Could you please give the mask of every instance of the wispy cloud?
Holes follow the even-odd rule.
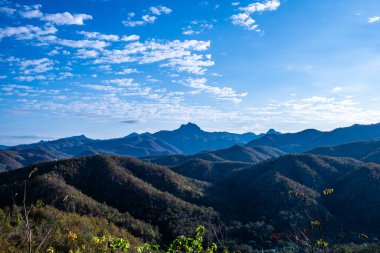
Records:
[[[49,71],[53,69],[53,61],[47,58],[41,58],[43,59],[29,60],[23,60],[19,62],[20,66],[20,70],[24,73],[23,74],[37,73],[41,73]]]
[[[139,73],[139,71],[137,71],[137,69],[126,68],[121,71],[115,73],[115,74],[120,75],[125,75],[135,73]]]
[[[203,56],[205,55],[192,54],[192,55],[181,57],[183,58],[173,58],[168,61],[168,63],[161,64],[160,66],[163,67],[170,67],[180,72],[186,72],[199,75],[203,75],[206,71],[207,69],[205,68],[213,66],[215,63],[211,59],[211,55],[209,55]]]
[[[182,34],[187,35],[194,35],[199,34],[206,31],[210,30],[214,28],[214,25],[204,20],[194,20],[190,22],[192,24],[182,29]]]
[[[99,53],[100,52],[96,50],[80,49],[79,49],[76,54],[76,57],[82,59],[94,58],[98,57]]]
[[[11,15],[15,13],[17,10],[17,9],[5,6],[1,7],[0,8],[0,13],[3,13],[7,15]]]
[[[277,10],[280,6],[280,0],[267,0],[264,2],[255,2],[250,4],[245,7],[242,7],[238,8],[239,13],[235,14],[231,16],[232,23],[235,25],[240,26],[248,30],[251,30],[259,32],[261,31],[256,23],[256,22],[252,17],[252,15],[256,13],[260,13],[268,11],[273,11]]]
[[[119,40],[119,36],[118,35],[108,34],[104,34],[97,32],[96,32],[78,31],[78,34],[80,34],[84,36],[87,39],[103,40],[108,41],[117,41]]]
[[[330,91],[333,93],[338,93],[342,91],[344,89],[342,87],[338,86],[336,87],[335,87]]]
[[[62,39],[52,38],[51,42],[54,43],[65,46],[73,48],[85,48],[102,49],[110,45],[109,43],[104,41],[98,40],[76,40]]]
[[[180,72],[186,72],[196,74],[203,74],[206,72],[207,68],[214,65],[210,54],[204,55],[193,53],[194,52],[201,52],[210,49],[211,41],[188,40],[182,41],[177,40],[166,42],[162,42],[154,40],[150,41],[143,42],[133,42],[126,45],[123,49],[103,50],[100,55],[95,61],[95,63],[108,63],[117,64],[129,62],[136,62],[140,64],[150,64],[158,62],[163,62],[159,65],[162,67],[169,67]]]
[[[107,85],[103,85],[89,84],[82,84],[78,86],[85,88],[98,91],[111,92],[111,93],[115,92],[119,92],[123,91],[123,88],[119,88]]]
[[[190,93],[193,94],[198,94],[204,92],[209,93],[216,97],[217,99],[224,100],[232,101],[234,103],[239,103],[242,101],[242,97],[248,96],[247,95],[247,93],[237,93],[234,89],[227,87],[219,87],[207,85],[207,79],[205,78],[199,78],[195,79],[193,78],[189,78],[185,80],[182,80],[180,83],[186,86],[195,89]]]
[[[140,39],[140,36],[138,35],[125,35],[120,39],[123,41],[129,42],[130,41],[135,41]]]
[[[150,9],[151,13],[158,16],[162,14],[169,14],[173,11],[169,8],[164,6],[158,6],[154,7],[150,7]]]
[[[30,25],[25,25],[27,26],[9,27],[0,28],[0,40],[6,37],[14,37],[18,40],[26,40],[37,39],[41,39],[49,35],[56,34],[57,30],[55,27],[51,26],[46,26],[42,27],[42,28]]]
[[[130,13],[127,20],[121,22],[126,26],[129,27],[143,26],[143,25],[155,23],[157,20],[157,16],[159,16],[163,14],[169,14],[173,11],[169,8],[164,6],[156,6],[154,7],[150,7],[149,10],[149,14],[143,15],[140,20],[134,20],[132,19],[136,16],[135,15],[134,13]]]
[[[35,18],[57,25],[84,25],[84,21],[87,20],[91,20],[93,16],[86,14],[74,14],[67,12],[60,13],[50,14],[43,13],[40,9],[43,5],[34,5],[32,6],[24,6],[24,10],[21,10],[19,13],[21,17],[31,19],[31,18]]]
[[[121,78],[119,79],[115,79],[105,80],[102,82],[109,84],[115,84],[122,87],[136,87],[140,85],[136,83],[135,83],[134,79],[130,78]]]

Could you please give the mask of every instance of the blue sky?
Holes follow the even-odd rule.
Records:
[[[180,1],[158,0],[151,1],[105,0],[25,1],[3,1],[0,6],[0,143],[11,145],[80,134],[95,138],[107,138],[123,136],[135,131],[140,132],[177,128],[181,124],[191,121],[210,131],[252,132],[259,133],[274,128],[283,132],[293,132],[308,128],[327,130],[356,123],[366,124],[380,122],[379,82],[380,56],[380,2],[376,0],[347,0],[343,1],[319,0]]]

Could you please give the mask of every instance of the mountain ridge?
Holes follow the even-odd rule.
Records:
[[[237,144],[244,144],[260,136],[253,133],[238,134],[225,132],[209,132],[203,131],[198,125],[191,123],[187,123],[174,130],[164,130],[153,133],[141,133],[143,134],[132,133],[124,137],[105,140],[101,140],[91,139],[83,135],[74,136],[50,141],[42,141],[30,144],[18,145],[5,150],[0,150],[0,169],[5,170],[17,168],[28,165],[32,162],[28,162],[33,155],[32,148],[42,148],[49,151],[52,154],[57,153],[57,155],[52,155],[45,158],[47,159],[34,159],[33,162],[44,161],[59,159],[63,157],[73,157],[87,155],[105,154],[110,155],[131,155],[136,157],[181,154],[194,154],[204,150],[219,149],[228,147]],[[21,163],[5,154],[13,151],[14,156],[26,162]],[[25,150],[29,150],[29,157],[24,157]],[[34,156],[38,156],[37,152]]]
[[[300,153],[322,146],[331,146],[353,142],[362,141],[380,140],[380,123],[367,125],[361,125],[357,124],[347,127],[338,128],[331,131],[327,131],[325,132],[314,129],[307,129],[300,132],[277,135],[266,135],[260,138],[253,140],[245,145],[249,147],[262,146],[268,146],[277,148],[288,153]]]

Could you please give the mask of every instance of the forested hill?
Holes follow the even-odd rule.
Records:
[[[109,156],[91,156],[38,164],[21,169],[0,173],[0,208],[13,206],[13,196],[18,204],[22,203],[24,183],[27,179],[27,203],[35,203],[39,200],[64,212],[103,218],[119,227],[123,227],[135,237],[146,240],[154,238],[166,242],[181,234],[190,234],[198,224],[211,228],[223,223],[230,239],[237,244],[245,244],[251,240],[257,240],[264,235],[270,242],[272,233],[288,233],[289,224],[306,225],[309,218],[305,216],[305,210],[311,210],[323,223],[327,233],[334,233],[338,230],[380,235],[380,219],[377,214],[380,203],[380,166],[373,164],[366,164],[357,160],[348,158],[338,158],[308,154],[285,155],[265,161],[256,165],[247,164],[243,167],[230,166],[228,170],[220,170],[216,164],[207,168],[211,176],[196,180],[204,166],[200,166],[194,171],[194,163],[187,162],[177,167],[170,168],[149,163],[131,157]],[[323,195],[324,189],[334,189],[333,194],[327,196]],[[211,171],[217,169],[218,181],[213,178]],[[216,235],[211,234],[206,235],[212,239]]]

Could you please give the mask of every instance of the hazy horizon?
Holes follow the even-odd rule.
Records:
[[[187,122],[171,129],[162,129],[154,130],[150,132],[146,132],[138,131],[130,132],[120,135],[111,135],[103,137],[97,137],[88,135],[85,133],[77,133],[72,135],[64,136],[23,136],[8,136],[8,138],[14,140],[7,143],[0,143],[0,145],[13,146],[23,144],[29,144],[36,143],[40,141],[50,141],[59,139],[72,137],[79,136],[84,136],[90,139],[103,140],[111,139],[120,138],[127,136],[133,133],[141,134],[146,133],[153,134],[160,131],[173,131],[179,129],[183,125],[189,124],[189,123],[197,125],[202,130],[206,132],[226,132],[238,134],[251,133],[258,135],[267,133],[270,130],[274,130],[280,132],[281,134],[294,133],[301,132],[299,131],[287,132],[283,132],[273,128],[268,129],[262,132],[254,132],[252,131],[242,132],[226,131],[222,129],[218,130],[219,129],[207,129],[203,128],[199,125],[192,122]],[[312,128],[307,129],[302,129],[301,131],[307,130],[309,129],[313,129],[324,132],[328,132],[338,128],[324,130]],[[349,125],[345,126],[341,126],[337,128],[349,127],[353,125]]]

